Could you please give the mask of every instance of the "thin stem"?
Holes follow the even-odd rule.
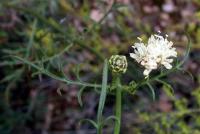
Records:
[[[101,126],[97,128],[97,134],[103,134],[102,131],[102,126],[100,125]]]
[[[173,68],[172,69],[167,71],[164,73],[158,75],[149,79],[146,79],[139,83],[137,87],[138,88],[142,86],[148,84],[146,83],[150,83],[154,81],[167,75],[179,69],[176,67],[175,67]]]
[[[115,111],[115,115],[118,119],[118,121],[115,121],[115,123],[114,134],[118,134],[120,133],[121,119],[121,114],[122,100],[122,94],[121,87],[120,76],[116,76],[115,81],[116,81],[115,85],[116,83],[116,102]]]
[[[77,81],[70,80],[62,77],[60,77],[52,73],[45,69],[44,68],[32,63],[32,62],[29,61],[20,57],[14,56],[13,57],[21,61],[34,68],[41,72],[41,73],[46,75],[52,78],[71,85],[85,86],[90,87],[101,88],[102,86],[98,84],[89,83]]]

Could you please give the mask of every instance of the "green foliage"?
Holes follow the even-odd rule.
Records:
[[[88,122],[100,133],[113,121],[120,124],[120,119],[115,116],[104,117],[104,112],[106,97],[110,97],[116,89],[116,83],[109,84],[110,80],[108,71],[107,62],[104,63],[103,73],[101,73],[101,66],[105,58],[115,54],[122,54],[127,53],[129,47],[134,39],[140,34],[143,40],[147,40],[147,34],[151,34],[153,30],[152,26],[148,21],[143,23],[142,13],[137,15],[137,4],[134,10],[130,7],[119,3],[113,3],[108,10],[105,11],[103,16],[99,22],[92,21],[90,17],[91,7],[89,0],[83,1],[83,5],[77,5],[77,1],[60,0],[51,2],[36,0],[29,3],[17,1],[5,2],[1,2],[0,8],[12,9],[16,12],[20,20],[19,24],[9,31],[0,29],[0,59],[2,60],[0,64],[1,69],[0,88],[1,90],[0,95],[1,99],[0,104],[0,133],[5,134],[10,134],[21,128],[25,127],[30,122],[35,121],[37,124],[45,114],[45,102],[49,99],[44,91],[40,93],[38,98],[32,100],[31,95],[26,99],[20,96],[20,100],[16,98],[21,90],[31,91],[36,88],[40,90],[40,87],[35,87],[35,82],[45,86],[45,80],[49,81],[49,77],[58,81],[66,86],[74,85],[80,88],[77,95],[78,103],[82,106],[81,111],[84,107],[82,99],[86,90],[91,91],[96,91],[100,96],[96,121],[85,119],[81,120],[81,123]],[[131,117],[133,122],[128,125],[130,130],[137,134],[143,133],[174,134],[200,134],[200,116],[199,118],[200,95],[199,82],[197,88],[192,90],[188,89],[188,93],[185,97],[177,87],[177,83],[168,79],[167,75],[172,74],[177,71],[182,71],[188,74],[195,81],[198,74],[193,77],[185,68],[183,64],[189,60],[189,54],[190,50],[199,49],[199,37],[200,31],[198,25],[194,22],[190,22],[185,30],[190,34],[191,38],[188,38],[188,45],[183,60],[177,61],[177,64],[170,70],[164,70],[157,72],[148,79],[141,79],[140,68],[127,58],[129,62],[129,68],[123,78],[124,85],[121,85],[122,91],[132,95],[133,102],[130,107],[134,106]],[[164,92],[173,107],[168,111],[163,111],[155,110],[153,105],[150,111],[147,107],[152,103],[155,105],[161,105],[158,102],[160,98],[155,95]],[[141,105],[142,99],[145,95],[142,89],[149,88],[154,101],[146,103],[145,105]],[[61,96],[53,96],[59,98],[66,97],[61,92],[60,86],[58,91]],[[169,27],[170,32],[177,31],[181,29]],[[15,102],[23,103],[23,106],[19,105],[19,107],[15,108]],[[99,5],[105,9],[105,2],[98,2]],[[122,129],[128,121],[123,120]],[[195,15],[199,21],[199,11]],[[157,87],[157,83],[161,84],[161,90]],[[58,21],[67,14],[61,23]],[[129,107],[127,103],[121,108]],[[101,79],[103,75],[101,84],[97,82]],[[5,14],[1,11],[0,16]],[[187,42],[180,42],[181,45]],[[51,82],[52,88],[55,86]],[[26,95],[32,93],[23,93]],[[114,19],[110,21],[110,17]],[[198,0],[193,0],[198,3]],[[128,24],[133,21],[133,24]],[[65,116],[63,112],[62,116]]]
[[[147,83],[148,86],[152,94],[153,101],[154,99],[155,101],[155,93],[154,88],[150,85],[152,84]]]
[[[166,82],[162,80],[156,80],[159,82],[162,84],[163,84],[163,89],[167,95],[168,97],[173,98],[174,98],[174,90],[172,86]]]
[[[88,119],[82,119],[81,121],[80,119],[80,124],[84,122],[88,122],[94,126],[92,127],[96,127],[94,128],[98,129],[98,125],[95,121]]]
[[[100,96],[98,108],[97,115],[97,125],[98,123],[97,133],[100,134],[102,133],[103,123],[103,111],[106,99],[107,91],[107,87],[108,71],[108,61],[106,60],[105,59],[104,64],[102,79],[102,86]]]
[[[79,106],[83,106],[83,105],[82,101],[81,96],[83,92],[86,88],[84,87],[82,87],[79,91],[77,95],[79,104],[81,105]]]

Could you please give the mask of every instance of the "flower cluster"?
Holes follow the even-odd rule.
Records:
[[[127,60],[125,56],[119,55],[115,55],[111,56],[111,58],[109,59],[109,63],[111,68],[114,73],[125,73],[127,69]]]
[[[166,69],[171,69],[172,67],[171,63],[173,62],[172,56],[173,57],[177,57],[177,53],[175,48],[171,46],[173,46],[173,42],[169,41],[168,41],[167,37],[169,36],[164,37],[160,35],[154,34],[155,35],[151,35],[151,36],[148,40],[147,44],[142,43],[142,41],[139,37],[140,42],[139,43],[135,43],[134,46],[132,46],[134,49],[134,53],[130,53],[130,56],[143,66],[145,67],[145,69],[143,73],[146,77],[148,77],[150,72],[153,70],[157,69],[160,65],[164,65]]]

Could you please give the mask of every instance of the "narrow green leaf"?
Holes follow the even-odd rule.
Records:
[[[120,124],[120,120],[115,116],[111,116],[107,117],[104,121],[104,125],[105,124],[107,123],[111,120],[117,121],[118,124]]]
[[[98,86],[94,86],[94,91],[99,94],[102,93],[100,91],[102,90],[100,90],[96,87]],[[94,84],[96,85],[96,83]]]
[[[41,72],[39,71],[35,71],[37,72],[33,72],[31,75],[31,77],[38,76],[36,75],[41,75]]]
[[[194,78],[193,74],[189,71],[185,70],[182,68],[178,68],[178,70],[179,70],[188,75],[189,75],[193,82],[194,82]]]
[[[6,76],[2,79],[1,78],[0,83],[9,82],[16,78],[16,76],[19,76],[22,72],[24,70],[21,69],[17,69],[19,70],[14,70],[16,71]]]
[[[98,127],[97,123],[95,121],[88,119],[82,119],[81,121],[80,119],[80,123],[79,121],[80,125],[84,122],[88,122],[97,129]]]
[[[82,108],[83,105],[81,97],[84,90],[85,89],[87,88],[84,86],[79,90],[79,91],[77,95],[78,101],[78,102]]]
[[[190,71],[184,70],[184,72],[190,76],[193,82],[194,82],[194,77],[192,73]]]
[[[65,73],[63,68],[61,71],[62,78],[63,76],[67,81],[68,79],[68,77]]]
[[[106,59],[104,62],[103,74],[102,83],[102,87],[100,97],[98,109],[97,118],[98,124],[101,123],[103,110],[105,103],[107,92],[107,84],[108,70],[108,64]]]
[[[147,83],[148,86],[151,91],[153,100],[155,100],[155,93],[154,89],[151,85],[150,83]]]
[[[80,63],[75,69],[75,73],[77,80],[82,81],[80,77]]]
[[[174,98],[174,91],[172,86],[166,82],[162,80],[157,79],[156,81],[157,81],[162,84],[163,84],[163,88],[165,92],[169,97]]]
[[[186,61],[188,59],[191,48],[191,41],[190,37],[186,32],[187,40],[188,38],[188,43],[186,51],[184,55],[184,59],[179,63],[175,66],[178,68],[180,68]]]
[[[29,40],[26,52],[26,60],[28,58],[31,52],[30,52],[32,47],[34,43],[34,37],[37,29],[37,25],[38,23],[37,19],[34,19],[33,26],[32,25],[33,31],[32,29],[31,35],[29,39]]]

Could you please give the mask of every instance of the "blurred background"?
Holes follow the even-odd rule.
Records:
[[[128,56],[129,66],[129,70],[123,77],[123,82],[126,84],[132,80],[139,81],[143,79],[142,71],[144,69],[132,59],[129,58],[129,53],[134,51],[130,48],[137,40],[138,35],[146,42],[150,35],[161,31],[163,35],[168,34],[169,39],[173,41],[179,55],[178,59],[182,60],[188,44],[187,33],[190,37],[191,43],[191,51],[183,67],[183,71],[177,71],[163,78],[171,86],[164,86],[158,83],[153,83],[156,95],[155,100],[153,100],[150,90],[146,87],[141,87],[134,96],[124,93],[123,96],[123,105],[121,134],[200,134],[200,0],[87,0],[0,0],[0,106],[0,134],[96,134],[95,130],[89,123],[84,123],[80,125],[79,121],[85,118],[96,119],[99,96],[98,92],[91,88],[86,89],[82,96],[83,104],[82,108],[78,103],[77,94],[81,87],[67,84],[41,74],[36,70],[11,57],[11,55],[22,57],[38,65],[43,66],[54,74],[59,75],[64,72],[67,78],[73,80],[79,80],[92,83],[101,83],[103,59],[108,58],[114,54],[122,54]],[[106,101],[104,112],[105,117],[113,115],[113,111],[115,99],[114,95],[108,95]],[[113,124],[111,121],[104,129],[104,134],[111,134],[113,129]],[[159,71],[153,71],[152,76],[159,74]],[[173,95],[168,89],[173,88]]]

